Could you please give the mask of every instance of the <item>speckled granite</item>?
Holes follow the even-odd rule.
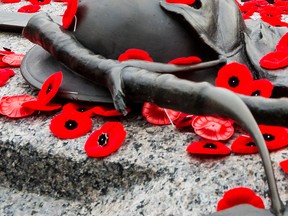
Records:
[[[263,168],[258,155],[240,156],[233,155],[219,158],[207,158],[193,157],[185,152],[186,147],[190,142],[199,139],[192,131],[177,131],[171,126],[154,126],[146,122],[140,114],[136,112],[130,114],[126,117],[108,118],[94,118],[93,131],[101,126],[104,122],[113,120],[122,122],[127,130],[127,137],[123,146],[114,154],[104,159],[95,159],[87,158],[83,149],[84,144],[89,134],[81,138],[70,140],[61,140],[54,137],[48,129],[51,118],[58,112],[37,113],[27,118],[14,120],[0,115],[0,215],[137,215],[204,215],[215,211],[217,202],[226,190],[238,186],[246,186],[253,189],[264,198],[266,207],[270,208]],[[288,158],[288,150],[284,149],[271,154],[282,200],[288,201],[288,178],[280,168],[278,164],[281,160]],[[26,53],[33,45],[20,35],[0,32],[0,47],[7,47],[18,53]],[[16,74],[5,87],[0,87],[0,96],[26,93],[34,95],[38,93],[28,86],[20,75],[19,69],[15,69]],[[54,2],[51,6],[44,6],[46,11],[56,14],[61,14],[63,10],[63,5]],[[0,4],[0,11],[14,11],[18,8],[17,4]],[[228,144],[237,136],[235,135]],[[23,5],[25,1],[18,4]]]

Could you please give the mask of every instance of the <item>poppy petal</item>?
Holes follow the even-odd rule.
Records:
[[[2,62],[3,62],[9,65],[9,66],[18,67],[21,65],[22,59],[23,59],[25,55],[23,54],[9,54],[2,57]]]
[[[264,68],[272,70],[277,69],[283,68],[288,66],[288,55],[286,51],[274,51],[276,52],[271,52],[262,57],[260,61],[260,66]]]
[[[225,193],[222,199],[218,202],[217,207],[217,211],[221,211],[225,209],[230,208],[237,205],[244,204],[249,204],[255,207],[260,208],[265,208],[264,204],[261,198],[257,195],[256,195],[254,191],[248,188],[242,187],[237,187],[239,188],[234,188],[229,190],[226,192]]]
[[[25,102],[22,105],[23,107],[31,109],[37,111],[35,110],[40,111],[53,111],[61,108],[63,106],[60,104],[55,104],[49,103],[48,105],[44,104],[43,104],[37,100],[33,100]]]
[[[196,64],[202,62],[202,61],[199,57],[195,56],[188,56],[190,57],[185,57],[177,58],[167,63],[169,64],[184,65],[189,65]]]
[[[76,14],[78,6],[78,0],[68,0],[67,3],[67,7],[62,18],[62,24],[65,29],[68,29],[72,22],[74,18],[74,17]]]
[[[90,117],[92,117],[94,115],[93,110],[94,109],[90,106],[86,105],[81,105],[74,103],[70,102],[70,103],[65,104],[62,109],[62,112],[71,112],[82,113]]]
[[[6,83],[10,78],[11,77],[15,75],[15,72],[13,70],[9,69],[1,69],[0,67],[0,87],[6,84]]]
[[[288,33],[286,33],[280,40],[277,45],[276,48],[277,51],[281,51],[288,52]]]
[[[134,60],[142,60],[146,61],[153,62],[153,60],[148,53],[148,52],[145,51],[140,49],[134,49],[132,48],[127,50],[118,57],[118,61],[123,62],[121,61]]]
[[[17,12],[22,13],[33,13],[37,12],[42,8],[38,5],[34,5],[32,4],[30,5],[26,5],[19,8]]]
[[[84,149],[89,157],[105,157],[116,151],[120,148],[124,141],[126,136],[126,132],[122,124],[118,122],[109,122],[104,124],[101,128],[93,132],[89,137],[86,142],[84,146]]]
[[[62,139],[68,139],[77,138],[86,134],[92,129],[92,121],[87,115],[71,113],[61,113],[57,115],[51,120],[50,127],[50,129],[54,136],[58,137]]]
[[[288,159],[281,161],[279,165],[280,165],[280,167],[285,171],[283,172],[288,173]]]
[[[243,94],[251,96],[260,96],[268,98],[271,97],[273,88],[275,87],[273,85],[269,80],[265,79],[258,79],[260,80],[255,80],[248,85],[245,89],[243,93]]]
[[[11,118],[18,118],[25,117],[31,115],[34,111],[34,110],[27,108],[23,107],[22,104],[27,101],[35,99],[32,96],[23,94],[25,95],[7,96],[2,98],[0,102],[0,113],[7,116]]]
[[[253,81],[253,77],[250,71],[247,67],[246,65],[235,62],[233,62],[222,67],[219,71],[217,77],[215,81],[215,85],[218,87],[222,87],[230,90],[237,93],[243,93],[244,89],[247,85]]]
[[[2,48],[5,50],[0,50],[0,56],[2,56],[10,54],[14,54],[14,52],[7,48]]]
[[[10,66],[10,65],[2,61],[2,60],[4,56],[1,56],[0,54],[0,68],[5,68]]]
[[[230,150],[228,147],[223,144],[222,143],[208,140],[203,140],[205,141],[200,141],[191,143],[187,148],[186,151],[192,154],[209,155],[229,155],[231,151]]]
[[[241,135],[232,143],[231,148],[232,152],[236,153],[237,154],[253,154],[258,152],[258,149],[255,143],[251,137],[250,136],[242,135]]]

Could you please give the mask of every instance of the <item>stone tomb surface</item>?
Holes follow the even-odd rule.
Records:
[[[40,112],[24,119],[10,119],[0,115],[0,215],[170,215],[203,215],[215,212],[217,203],[225,191],[234,187],[243,186],[251,188],[264,199],[266,208],[270,207],[265,174],[258,154],[242,156],[232,155],[225,157],[194,157],[184,151],[190,142],[201,140],[191,130],[177,130],[171,126],[156,126],[149,123],[142,117],[140,112],[135,111],[124,117],[93,117],[93,132],[107,121],[120,121],[128,133],[124,144],[117,152],[108,157],[101,159],[88,158],[83,149],[84,144],[90,133],[80,138],[68,140],[62,140],[53,136],[49,129],[50,120],[59,112]],[[22,77],[18,68],[14,68],[16,74],[5,86],[0,88],[0,96],[24,94],[37,95],[37,91],[30,87]],[[287,177],[278,165],[280,161],[288,158],[288,148],[271,153],[271,155],[281,197],[283,201],[288,201],[288,184]],[[33,45],[19,34],[0,32],[0,46],[8,48],[17,53],[27,53]],[[42,7],[42,11],[57,15],[62,14],[65,7],[62,3],[53,3]],[[27,2],[23,1],[16,4],[6,4],[0,3],[0,11],[15,11]],[[228,146],[238,136],[238,132],[227,142]]]

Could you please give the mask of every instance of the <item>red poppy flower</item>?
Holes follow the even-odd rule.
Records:
[[[123,114],[112,107],[106,106],[97,106],[93,108],[92,107],[92,112],[96,115],[109,117],[107,116],[122,116]],[[129,112],[130,112],[130,109],[127,108],[126,111]]]
[[[18,95],[14,96],[7,96],[2,98],[0,102],[0,113],[7,116],[11,118],[19,118],[31,115],[34,111],[34,110],[27,108],[23,107],[22,104],[27,101],[34,99],[32,96],[26,95]]]
[[[239,154],[253,154],[258,152],[258,149],[255,143],[251,137],[250,136],[242,135],[241,135],[232,143],[231,148],[232,152]]]
[[[53,98],[56,94],[61,84],[63,77],[62,72],[60,71],[53,74],[49,77],[47,79],[43,84],[41,89],[39,92],[36,100],[29,101],[24,103],[23,106],[31,109],[43,111],[50,111],[58,109],[62,107],[62,105],[58,104],[48,104]]]
[[[86,134],[92,129],[92,120],[86,115],[78,113],[77,114],[73,113],[65,113],[65,112],[57,115],[52,119],[50,125],[50,129],[54,136],[58,137],[62,139],[68,139],[77,138]]]
[[[10,66],[10,65],[2,61],[2,60],[4,56],[1,56],[0,54],[0,68],[5,68]]]
[[[15,75],[15,72],[13,70],[9,69],[1,69],[0,67],[0,87],[5,85],[6,83],[10,78],[11,77]]]
[[[191,126],[193,119],[193,115],[188,114],[184,113],[181,112],[177,118],[173,120],[173,124],[177,127],[175,128],[182,128],[186,127]]]
[[[16,3],[21,2],[21,0],[1,0],[2,3]]]
[[[153,60],[146,51],[139,49],[129,49],[123,53],[118,57],[118,61],[123,62],[121,61],[134,60],[142,60],[146,61],[153,62]]]
[[[288,54],[288,33],[287,33],[283,36],[281,37],[283,38],[281,38],[276,46],[276,50],[278,51],[282,51],[287,52],[287,56]]]
[[[42,8],[38,5],[34,5],[30,4],[32,5],[26,5],[19,8],[18,11],[20,13],[33,13],[37,12]]]
[[[257,10],[257,6],[254,4],[247,4],[247,2],[243,3],[245,4],[239,6],[240,10],[242,14],[243,19],[249,19],[251,15],[252,16]]]
[[[268,98],[272,95],[272,91],[274,87],[272,83],[269,80],[265,79],[258,79],[260,80],[255,80],[248,85],[245,89],[243,93],[243,94],[253,96],[260,96]]]
[[[234,92],[239,93],[243,93],[244,90],[247,85],[253,81],[253,77],[250,71],[247,67],[246,65],[235,62],[228,64],[221,68],[218,73],[217,77],[215,81],[215,86],[220,87],[226,88]]]
[[[36,5],[43,5],[50,4],[51,0],[28,0],[31,4]]]
[[[288,1],[286,0],[274,0],[274,5],[279,6],[277,5],[283,6],[287,6],[288,5]]]
[[[122,124],[118,122],[109,122],[104,124],[101,128],[93,132],[89,137],[86,142],[84,146],[84,149],[89,157],[105,157],[118,150],[121,146],[124,141],[126,136],[126,132]]]
[[[18,67],[21,65],[22,59],[23,59],[25,55],[23,54],[7,54],[9,55],[4,55],[2,58],[2,62],[3,62],[9,65],[9,66]]]
[[[288,3],[287,5],[279,6],[277,7],[281,10],[281,14],[284,15],[288,15]]]
[[[260,66],[267,69],[271,69],[270,70],[283,68],[288,66],[288,52],[286,51],[274,51],[276,52],[271,52],[265,55],[260,61]]]
[[[62,23],[64,28],[67,29],[68,29],[72,22],[76,14],[78,6],[78,0],[68,0],[67,3],[67,7],[62,18]]]
[[[209,155],[229,155],[231,151],[230,150],[228,147],[223,144],[222,143],[208,140],[204,140],[202,141],[194,142],[189,145],[186,150],[188,152],[192,154]]]
[[[279,149],[284,147],[288,145],[288,134],[286,128],[278,126],[259,125],[259,128],[261,131],[265,140],[267,147],[270,151]]]
[[[191,5],[196,1],[194,0],[166,0],[167,3],[175,3],[184,4]]]
[[[175,120],[179,117],[180,113],[181,112],[174,111],[169,109],[165,109],[158,106],[152,103],[149,103],[147,102],[143,104],[142,115],[145,117],[148,122],[153,124],[160,125],[166,125],[171,124],[171,120],[172,122]]]
[[[268,23],[273,26],[277,26],[281,25],[281,9],[278,8],[272,5],[270,5],[265,7],[259,12],[262,20]]]
[[[209,116],[198,116],[193,119],[192,123],[192,127],[194,128],[195,133],[203,138],[216,141],[221,140],[226,140],[230,138],[233,135],[234,131],[234,127],[232,126],[233,122],[232,120],[217,117]]]
[[[280,166],[284,171],[284,172],[288,173],[288,159],[281,161],[279,165],[280,165]]]
[[[65,104],[62,109],[62,112],[72,112],[81,113],[86,115],[90,117],[92,117],[94,113],[93,112],[93,108],[90,106],[85,105],[81,105],[74,103],[70,102],[70,103]]]
[[[202,61],[199,57],[195,56],[188,56],[190,57],[185,57],[177,58],[167,63],[169,64],[184,65],[189,65],[196,64],[202,62]]]
[[[219,211],[233,207],[237,205],[246,204],[248,204],[258,208],[265,208],[264,204],[261,198],[257,195],[256,195],[254,191],[248,188],[242,187],[238,187],[229,190],[226,192],[225,193],[222,199],[218,202],[217,207],[217,211]]]

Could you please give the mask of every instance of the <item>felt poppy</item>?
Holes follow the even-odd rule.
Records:
[[[231,148],[232,152],[236,153],[237,154],[253,154],[258,152],[258,149],[255,143],[251,137],[246,135],[241,135],[232,143]]]
[[[3,115],[5,115],[11,118],[19,118],[28,116],[32,114],[35,110],[23,107],[22,104],[27,101],[34,99],[33,97],[29,95],[23,94],[24,95],[9,96],[3,97],[0,102],[0,113]]]
[[[167,63],[169,64],[184,65],[190,65],[200,63],[202,61],[199,57],[195,56],[188,56],[190,57],[185,57],[177,58]]]
[[[134,60],[142,60],[146,61],[153,62],[153,60],[148,53],[148,52],[145,51],[140,49],[129,49],[127,50],[118,57],[118,61],[123,62],[121,61]]]
[[[188,152],[192,154],[209,155],[229,155],[231,152],[229,148],[223,144],[224,143],[208,140],[204,140],[202,141],[194,142],[189,145],[186,150]]]
[[[272,95],[272,91],[274,87],[272,83],[269,80],[265,79],[258,79],[260,80],[255,80],[248,85],[245,89],[243,93],[243,94],[251,96],[260,96],[268,98]]]
[[[38,5],[34,5],[32,4],[30,5],[26,5],[19,8],[17,12],[22,13],[33,13],[37,12],[42,8]]]
[[[10,66],[10,65],[2,61],[2,60],[4,56],[1,56],[0,54],[0,68],[5,68]]]
[[[5,84],[10,78],[11,77],[15,75],[15,72],[13,70],[9,69],[1,69],[0,67],[0,87],[5,85]]]
[[[281,21],[281,9],[278,8],[272,5],[271,5],[264,7],[259,13],[262,20],[268,23],[273,26],[281,26],[282,22]]]
[[[62,112],[69,112],[67,113],[71,112],[73,113],[74,111],[77,115],[77,113],[81,113],[86,115],[90,117],[92,117],[94,113],[93,112],[93,108],[91,106],[85,105],[81,105],[74,103],[70,102],[70,103],[65,104],[62,109]]]
[[[288,3],[287,5],[279,6],[277,7],[281,10],[281,14],[284,15],[288,15]]]
[[[56,72],[46,79],[46,80],[43,84],[40,91],[39,92],[36,100],[34,100],[28,101],[23,104],[23,106],[31,109],[42,111],[50,111],[58,109],[62,107],[62,105],[60,104],[49,104],[49,103],[57,93],[62,81],[63,77],[63,75],[61,71],[57,72]]]
[[[193,115],[188,114],[181,112],[176,119],[174,119],[173,123],[176,127],[177,128],[182,128],[186,127],[191,126],[193,119]]]
[[[278,126],[263,125],[259,125],[259,128],[265,140],[267,147],[270,151],[276,150],[284,147],[288,145],[288,134],[286,128]]]
[[[275,5],[279,6],[277,5],[283,6],[287,6],[288,5],[288,1],[286,0],[274,0],[274,5]]]
[[[253,77],[250,71],[247,67],[246,65],[235,62],[223,66],[220,70],[219,70],[215,81],[215,85],[218,87],[222,87],[230,90],[237,93],[243,93],[245,87],[253,81]]]
[[[191,5],[196,1],[194,0],[166,0],[167,3],[175,3],[184,4]]]
[[[280,165],[280,167],[285,171],[283,172],[288,173],[288,159],[281,161],[279,165]]]
[[[222,199],[218,202],[217,207],[217,211],[221,211],[235,206],[238,205],[244,204],[248,204],[258,208],[265,208],[263,201],[254,191],[248,188],[242,187],[238,187],[229,190],[225,192]]]
[[[9,65],[9,66],[18,67],[21,65],[22,59],[23,59],[25,55],[23,54],[7,54],[9,55],[4,55],[2,58],[2,62],[3,62]]]
[[[124,141],[126,136],[126,132],[123,126],[120,122],[107,122],[99,129],[93,132],[88,138],[84,146],[84,149],[89,157],[105,157],[116,151],[120,148]]]
[[[70,139],[77,138],[86,134],[92,129],[92,120],[86,115],[80,113],[74,114],[76,113],[73,113],[64,112],[57,115],[51,120],[50,127],[49,127],[53,135],[62,139]]]
[[[192,122],[192,126],[194,129],[195,133],[203,138],[216,141],[221,140],[226,140],[230,138],[233,134],[234,132],[233,121],[231,120],[218,117],[208,116],[195,116]]]
[[[142,109],[142,114],[146,119],[148,122],[157,125],[166,125],[171,124],[171,120],[172,122],[175,120],[179,117],[180,113],[181,112],[174,111],[169,109],[165,109],[158,106],[152,103],[151,103],[145,102]]]
[[[92,108],[92,112],[96,115],[109,117],[107,116],[123,116],[123,113],[122,113],[118,111],[112,107],[106,106],[96,106]],[[128,112],[130,112],[130,109],[128,108],[125,110]]]
[[[245,3],[242,5],[238,4],[240,5],[239,8],[241,12],[243,19],[250,19],[250,15],[251,17],[257,10],[257,6],[254,4],[245,4]]]
[[[288,52],[286,51],[274,51],[276,52],[271,52],[267,54],[261,58],[260,62],[259,62],[261,67],[272,70],[274,69],[278,69],[283,68],[288,66]]]
[[[50,4],[51,0],[28,0],[31,4],[36,5],[45,5]]]
[[[287,33],[283,36],[281,37],[283,38],[281,38],[276,46],[276,50],[278,51],[282,51],[287,52],[287,56],[288,54],[288,33]]]
[[[62,24],[65,29],[68,29],[72,22],[76,14],[78,6],[78,0],[68,0],[67,3],[67,7],[63,15],[62,20]]]
[[[16,3],[21,2],[21,0],[1,0],[2,3]]]

